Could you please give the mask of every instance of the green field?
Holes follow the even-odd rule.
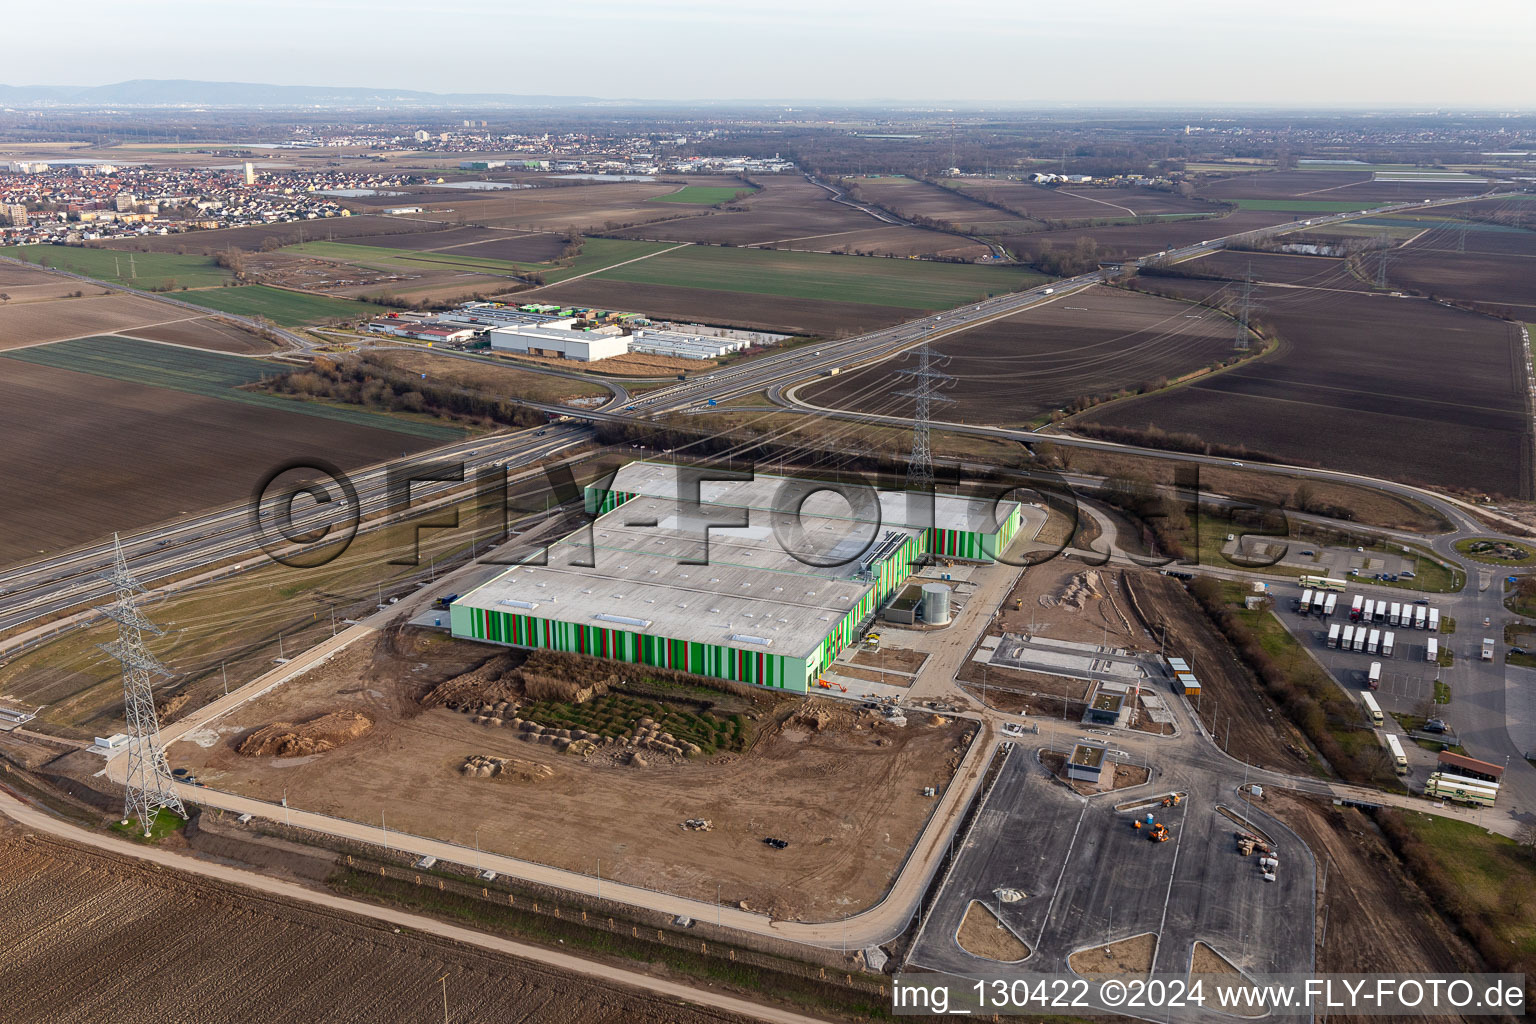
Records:
[[[44,244],[16,246],[7,252],[35,263],[145,290],[162,287],[167,281],[174,281],[175,287],[203,288],[221,285],[233,277],[228,271],[216,265],[212,257],[169,253],[122,252],[114,250]]]
[[[392,271],[419,271],[436,268],[472,271],[480,273],[514,275],[537,269],[540,265],[512,261],[415,250],[349,244],[340,242],[318,241],[285,246],[285,252],[339,260],[360,266]]]
[[[1404,811],[1402,821],[1446,874],[1451,885],[1466,903],[1466,911],[1482,919],[1508,949],[1524,960],[1536,954],[1536,914],[1532,913],[1532,894],[1536,892],[1536,860],[1529,849],[1502,835],[1492,833],[1474,823]]]
[[[731,200],[739,193],[744,192],[752,193],[759,190],[745,185],[735,187],[721,186],[708,186],[686,185],[676,192],[648,199],[649,202],[675,203],[701,205],[714,205]]]
[[[293,367],[268,361],[194,350],[128,338],[103,336],[63,341],[0,353],[0,357],[94,376],[336,421],[388,430],[435,440],[458,440],[466,435],[460,428],[420,422],[344,406],[328,405],[244,390],[243,386],[289,371]]]
[[[546,263],[530,263],[403,249],[357,245],[335,242],[311,242],[285,247],[283,251],[339,260],[359,266],[396,272],[419,272],[425,269],[451,269],[490,275],[516,276],[531,273],[542,274],[547,284],[551,284],[621,262],[659,252],[675,244],[600,238],[584,238],[581,252],[569,267]]]
[[[379,315],[388,311],[386,307],[360,301],[305,294],[262,285],[248,285],[235,287],[210,289],[179,294],[177,298],[195,305],[243,316],[263,316],[281,326],[290,327],[326,321]]]
[[[1363,210],[1381,204],[1356,201],[1319,201],[1298,199],[1292,200],[1266,199],[1236,199],[1232,200],[1240,209],[1258,211],[1308,213],[1345,213]]]
[[[1020,269],[881,258],[727,247],[688,246],[594,275],[601,280],[779,296],[799,299],[861,303],[915,309],[943,309],[1044,282],[1049,278]]]

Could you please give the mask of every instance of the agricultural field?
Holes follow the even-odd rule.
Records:
[[[1234,281],[1241,281],[1251,272],[1254,280],[1258,282],[1332,289],[1369,290],[1370,286],[1351,272],[1343,258],[1282,253],[1223,251],[1180,264],[1177,269],[1194,274],[1206,274]],[[1162,278],[1142,272],[1142,286],[1155,289]]]
[[[396,235],[373,235],[346,239],[353,246],[374,246],[426,253],[456,252],[473,258],[501,260],[517,263],[538,263],[552,260],[559,256],[565,244],[560,235],[548,232],[534,232],[476,227],[450,227],[439,231],[416,233],[421,236],[407,239]]]
[[[1074,188],[1066,186],[1048,187],[1027,182],[998,179],[960,178],[948,180],[947,185],[979,200],[1004,206],[1021,217],[1041,223],[1071,221],[1133,221],[1145,217],[1172,218],[1191,216],[1216,216],[1224,212],[1222,208],[1197,199],[1185,198],[1171,192],[1141,188]]]
[[[191,509],[242,499],[270,467],[302,455],[321,456],[344,467],[370,464],[463,435],[455,429],[249,393],[239,386],[277,368],[259,361],[120,338],[94,338],[10,351],[0,358],[0,428],[10,440],[2,466],[9,484],[0,493],[0,518],[8,527],[0,541],[0,562],[8,563],[44,550],[52,551],[164,520]],[[89,443],[59,445],[59,438],[89,438]]]
[[[1259,453],[1371,475],[1526,497],[1531,496],[1531,425],[1527,413],[1523,351],[1515,326],[1423,300],[1351,291],[1297,287],[1257,287],[1254,296],[1282,339],[1277,353],[1164,394],[1128,400],[1082,414],[1089,421],[1142,429],[1150,427],[1243,445]],[[1142,282],[1162,292],[1200,297],[1224,286],[1222,282],[1147,278]],[[1401,458],[1404,450],[1415,454],[1409,470]]]
[[[262,285],[247,285],[178,293],[178,298],[189,303],[242,316],[262,316],[281,326],[292,327],[316,323],[376,316],[389,311],[385,307],[366,302],[301,293]]]
[[[910,308],[835,301],[787,301],[779,296],[729,292],[689,287],[634,284],[594,276],[516,296],[529,295],[541,300],[610,309],[641,311],[654,318],[829,337],[856,334],[913,318]]]
[[[533,188],[498,191],[480,191],[457,189],[433,189],[404,196],[368,197],[343,201],[357,213],[406,204],[421,206],[425,212],[418,219],[465,225],[519,228],[531,231],[585,231],[608,230],[676,216],[683,211],[676,205],[648,202],[654,198],[678,191],[678,184],[661,182],[608,182],[589,184],[539,184]],[[706,179],[699,184],[716,184],[720,179]],[[529,179],[530,183],[546,179]]]
[[[244,327],[209,316],[182,320],[123,331],[122,336],[239,355],[258,355],[272,352],[276,347],[273,343]]]
[[[939,223],[956,232],[991,236],[1020,233],[1038,226],[1017,215],[995,209],[957,192],[911,178],[888,176],[849,179],[850,191],[854,198],[877,205],[905,219]]]
[[[0,304],[0,351],[73,338],[119,332],[140,334],[173,328],[181,335],[181,343],[216,349],[230,349],[235,342],[227,332],[230,328],[188,310],[143,297],[120,293],[103,293],[74,281],[75,286],[87,291],[82,297]],[[254,337],[240,344],[252,351],[258,341]],[[198,326],[212,324],[205,339]]]
[[[682,287],[823,302],[835,301],[923,310],[938,310],[1031,286],[1046,278],[1020,269],[754,249],[687,246],[592,275],[598,280],[668,287]]]
[[[531,701],[532,712],[554,721],[630,719],[658,705],[714,746],[715,754],[688,758],[648,753],[637,766],[605,745],[587,758],[518,738],[519,730],[483,723],[423,698],[467,670],[449,663],[456,658],[474,669],[493,657],[483,645],[448,639],[434,631],[411,629],[360,640],[328,662],[168,745],[168,756],[212,788],[276,801],[286,791],[290,805],[365,822],[388,800],[390,828],[464,843],[478,829],[479,848],[589,874],[600,857],[604,878],[713,902],[739,903],[781,919],[823,920],[871,906],[888,888],[933,805],[920,789],[948,784],[973,725],[919,714],[904,730],[879,724],[879,716],[838,700],[787,699],[770,691],[729,692],[639,676],[628,665],[600,708],[563,703],[567,719],[555,714],[550,697]],[[245,756],[236,749],[245,733],[277,721],[304,721],[331,711],[357,711],[374,722],[364,735],[310,760]],[[513,771],[494,778],[469,778],[460,770],[471,754],[508,758]],[[678,826],[695,816],[711,820],[713,830],[697,833]],[[785,838],[790,846],[775,850],[762,844],[764,834]],[[738,799],[748,789],[756,795],[750,803]]]
[[[443,226],[429,221],[379,215],[357,215],[349,217],[195,231],[161,236],[149,235],[137,238],[106,240],[101,243],[105,249],[119,252],[192,253],[213,256],[230,248],[258,252],[269,239],[280,245],[298,244],[305,241],[347,239],[358,237],[391,236],[439,230]]]
[[[1321,214],[1358,212],[1378,204],[1365,201],[1287,199],[1260,199],[1240,198],[1231,201],[1240,209],[1301,214],[1316,213]]]
[[[517,1020],[533,1024],[621,1019],[641,1024],[735,1024],[744,1019],[637,992],[344,912],[249,890],[239,885],[153,866],[124,855],[66,843],[0,821],[0,876],[16,881],[0,889],[0,912],[10,924],[0,964],[8,1020],[78,1024],[109,1019],[125,1024],[148,1024],[170,1020],[263,1024],[273,1021],[431,1020],[443,1012],[444,995],[458,1020]],[[175,961],[175,979],[166,978],[167,959]],[[110,969],[88,970],[85,965],[110,965]]]
[[[944,337],[931,345],[935,353],[950,359],[943,371],[957,380],[944,394],[956,403],[936,414],[942,419],[1007,426],[1025,426],[1082,396],[1100,395],[1180,376],[1231,355],[1234,323],[1214,311],[1183,303],[1102,287],[1078,293],[992,323]],[[898,358],[848,371],[800,390],[799,397],[813,404],[904,417],[913,415],[912,400],[892,397],[894,371],[910,364]]]
[[[0,293],[6,296],[0,305],[18,304],[43,301],[70,296],[74,292],[85,287],[82,283],[46,270],[10,260],[9,255],[13,250],[0,248],[0,256],[8,257],[0,260]],[[93,293],[99,293],[100,289],[93,289]]]
[[[1376,178],[1373,169],[1322,169],[1280,170],[1200,181],[1197,194],[1202,198],[1225,201],[1264,200],[1321,203],[1342,202],[1352,204],[1350,209],[1474,194],[1487,187],[1464,177],[1449,181],[1384,180]]]
[[[6,251],[7,255],[15,254],[29,262],[143,290],[157,289],[171,291],[187,288],[217,287],[232,279],[230,271],[218,266],[212,256],[161,252],[122,252],[101,248],[36,244],[15,247]]]
[[[1536,213],[1530,229],[1474,222],[1448,221],[1422,232],[1394,252],[1388,266],[1387,275],[1390,285],[1442,297],[1478,302],[1493,307],[1510,309],[1518,319],[1536,319]]]
[[[1095,244],[1103,259],[1133,258],[1290,221],[1294,216],[1287,213],[1247,210],[1240,210],[1221,218],[1168,220],[1152,224],[1104,225],[1037,232],[1017,237],[1010,236],[1000,239],[1024,259],[1037,258],[1044,247],[1049,246],[1058,251],[1070,250],[1086,239]]]
[[[873,255],[907,256],[937,256],[965,259],[987,256],[989,248],[959,235],[887,223],[848,205],[834,201],[828,191],[800,177],[782,176],[767,179],[764,189],[739,204],[745,210],[703,210],[696,216],[678,218],[628,229],[619,234],[631,238]]]
[[[656,202],[711,206],[731,200],[741,193],[750,194],[758,190],[744,184],[735,187],[723,186],[688,185],[668,194],[654,197],[647,201]]]

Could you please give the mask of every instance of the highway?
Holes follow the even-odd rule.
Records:
[[[262,549],[261,539],[252,528],[250,502],[241,502],[184,517],[173,522],[123,539],[124,552],[141,582],[152,587],[155,583],[238,559]],[[75,607],[104,600],[109,590],[99,577],[112,561],[112,543],[108,541],[11,568],[0,574],[0,629],[13,629]],[[589,439],[590,429],[580,424],[553,424],[548,427],[455,442],[412,458],[464,462],[467,481],[478,467],[502,463],[510,470],[554,456]],[[389,464],[380,464],[348,473],[358,493],[358,515],[369,516],[387,511],[391,501],[387,485]],[[343,523],[355,514],[349,507],[331,511],[322,506],[296,511],[290,533],[296,535],[326,522]],[[460,485],[446,482],[423,482],[411,486],[412,507]]]
[[[745,365],[703,374],[633,398],[619,385],[612,385],[613,399],[593,411],[545,403],[525,402],[529,406],[590,421],[629,421],[693,409],[764,390],[782,397],[786,388],[822,373],[891,357],[912,347],[1003,318],[1101,283],[1104,272],[1097,271],[998,296],[855,337],[765,356]],[[151,583],[258,551],[260,544],[245,522],[249,509],[242,503],[189,516],[125,537],[125,550],[142,580]],[[91,578],[108,567],[110,544],[102,542],[0,571],[0,631],[12,630],[101,598],[106,591]],[[502,460],[512,467],[541,459],[590,437],[584,427],[563,424],[549,429],[542,442],[528,432],[458,442],[415,454],[414,459],[464,460],[467,469]],[[1415,203],[1397,203],[1357,213],[1298,220],[1154,254],[1142,259],[1177,262],[1218,250],[1235,238],[1249,239],[1358,218],[1466,202],[1480,195]],[[1022,441],[1048,440],[1057,444],[1125,450],[1154,457],[1215,462],[1222,460],[1117,445],[1113,443],[990,428],[956,428],[946,424],[945,428],[996,434]],[[362,470],[354,477],[365,513],[384,507],[385,465]],[[1254,465],[1290,474],[1338,478],[1425,497],[1418,489],[1341,473]],[[797,406],[821,415],[909,425],[904,420],[809,407]],[[427,497],[451,485],[419,485],[412,493]],[[160,295],[134,292],[176,306],[208,312]],[[76,274],[66,276],[102,284]]]

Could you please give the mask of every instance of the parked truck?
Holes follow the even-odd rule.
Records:
[[[1341,650],[1352,650],[1355,633],[1357,627],[1353,625],[1344,625],[1342,635],[1339,646]]]
[[[1371,662],[1367,675],[1367,686],[1373,691],[1379,689],[1382,676],[1382,669],[1381,662]]]
[[[1356,627],[1356,632],[1353,645],[1352,650],[1358,653],[1364,651],[1368,632],[1367,627],[1362,625]]]
[[[1380,653],[1383,658],[1392,658],[1395,645],[1395,633],[1391,631],[1384,631],[1381,642]]]
[[[1379,652],[1380,640],[1380,631],[1376,629],[1370,629],[1368,635],[1366,647],[1366,653],[1375,655]]]
[[[1298,612],[1303,615],[1308,614],[1311,610],[1314,597],[1314,591],[1310,589],[1305,589],[1299,600],[1297,608]]]
[[[1483,638],[1481,650],[1481,660],[1490,661],[1494,660],[1495,642],[1494,638]]]
[[[1438,643],[1436,638],[1431,637],[1427,640],[1426,651],[1426,661],[1433,663],[1438,663]]]
[[[1360,595],[1355,595],[1352,600],[1350,615],[1350,621],[1358,621],[1361,617],[1364,598]]]
[[[1427,609],[1421,605],[1415,607],[1414,616],[1414,626],[1418,629],[1423,629],[1427,628]]]
[[[1324,600],[1323,613],[1324,617],[1330,617],[1334,615],[1337,603],[1337,593],[1328,592]]]
[[[1440,614],[1438,608],[1431,607],[1428,612],[1427,628],[1432,632],[1438,633],[1440,629]]]
[[[1395,627],[1401,625],[1401,616],[1402,604],[1399,602],[1392,602],[1390,606],[1389,617],[1389,623]]]
[[[1339,623],[1332,623],[1329,628],[1326,640],[1326,646],[1329,648],[1337,648],[1339,644],[1341,627]]]
[[[1376,601],[1368,598],[1364,603],[1364,605],[1361,617],[1361,621],[1368,623],[1374,621],[1376,606]]]
[[[1384,722],[1383,715],[1379,705],[1371,693],[1367,692],[1361,695],[1361,702],[1366,716],[1373,726],[1380,727]]]

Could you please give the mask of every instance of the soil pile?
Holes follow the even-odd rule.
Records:
[[[284,757],[297,757],[325,752],[358,738],[372,726],[372,720],[360,713],[352,711],[329,712],[305,723],[277,722],[255,731],[245,738],[236,749],[241,755],[253,757],[269,756]]]

